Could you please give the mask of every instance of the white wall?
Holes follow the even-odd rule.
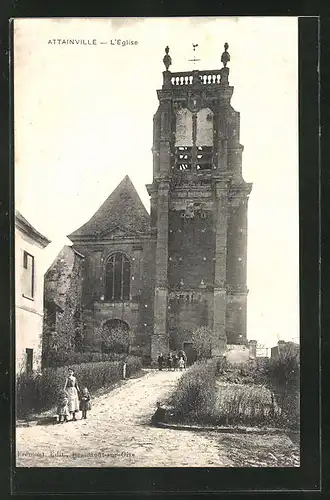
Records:
[[[38,370],[41,366],[42,333],[43,321],[43,296],[44,276],[42,267],[40,266],[42,247],[31,238],[26,235],[16,227],[15,230],[15,306],[16,326],[15,324],[16,340],[15,348],[16,352],[16,373],[25,370],[26,362],[26,348],[33,349],[33,370]],[[34,256],[34,298],[30,299],[23,296],[23,275],[24,271],[23,264],[23,254],[25,251]]]

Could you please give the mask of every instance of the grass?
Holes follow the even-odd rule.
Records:
[[[219,425],[257,425],[261,426],[268,425],[275,425],[281,414],[281,410],[276,403],[271,391],[267,388],[263,386],[242,384],[218,383],[214,409],[213,408],[212,420]]]

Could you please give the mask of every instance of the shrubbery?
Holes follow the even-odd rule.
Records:
[[[68,366],[72,364],[76,365],[86,363],[92,363],[108,361],[122,361],[127,358],[127,354],[106,353],[98,352],[84,352],[62,351],[53,352],[47,364],[47,367],[57,368],[63,366]]]
[[[294,428],[299,427],[300,409],[300,359],[299,352],[295,349],[284,349],[279,353],[279,357],[275,359],[257,359],[240,368],[240,375],[243,376],[242,380],[243,384],[247,378],[251,380],[256,384],[264,384],[273,394],[277,405],[281,410],[281,414],[278,418],[279,424]]]
[[[264,386],[243,384],[231,385],[224,384],[218,387],[215,408],[212,417],[212,423],[219,425],[246,425],[250,426],[261,425],[278,425],[281,414],[281,409],[277,406],[270,390]]]
[[[173,407],[175,419],[179,421],[210,423],[220,425],[273,425],[294,428],[299,427],[299,380],[300,374],[299,357],[296,353],[283,355],[278,359],[255,360],[240,366],[230,366],[225,358],[213,359],[196,363],[180,379],[174,392],[168,402]]]
[[[291,427],[295,427],[299,426],[300,410],[300,361],[299,354],[296,352],[285,351],[280,355],[278,359],[270,359],[265,368],[265,375],[267,379],[267,385],[273,390],[277,403],[281,407],[283,424]]]
[[[128,378],[132,376],[136,373],[140,371],[143,365],[143,362],[141,358],[136,356],[128,356],[125,358],[126,366],[126,377]]]
[[[174,409],[177,420],[205,421],[213,410],[216,393],[216,363],[212,360],[200,361],[196,363],[186,372],[182,375],[174,392],[171,396],[168,402]]]
[[[218,338],[223,338],[220,331],[215,331],[208,326],[200,326],[193,330],[191,337],[191,341],[196,351],[198,360],[203,360],[210,359],[212,355],[212,348],[217,342]]]
[[[200,326],[193,331],[191,336],[191,340],[197,353],[197,357],[199,360],[204,359],[208,359],[211,357],[211,353],[214,335],[213,329],[209,327],[205,326]]]
[[[56,369],[52,368],[46,368],[40,373],[22,374],[18,376],[16,383],[16,402],[17,418],[25,417],[32,413],[36,413],[50,409],[56,405],[59,392],[63,388],[67,374],[68,367],[61,367]],[[107,387],[117,382],[122,379],[123,369],[123,361],[101,361],[99,362],[70,365],[73,369],[77,378],[81,390],[85,385],[91,393],[102,387]],[[129,377],[140,370],[142,365],[141,359],[131,356],[124,358],[127,365],[126,376]]]
[[[127,353],[129,349],[129,331],[120,327],[112,328],[108,328],[106,323],[101,329],[102,351],[106,353],[116,353],[120,354],[123,353]]]

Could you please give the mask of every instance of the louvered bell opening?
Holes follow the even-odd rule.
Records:
[[[196,169],[200,171],[203,170],[211,170],[212,168],[212,147],[204,146],[198,146],[197,148],[196,161]]]
[[[186,147],[182,146],[176,148],[176,170],[183,171],[192,169],[192,148],[190,147]]]

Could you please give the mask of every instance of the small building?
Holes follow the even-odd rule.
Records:
[[[15,298],[16,336],[16,373],[28,372],[40,369],[41,365],[42,341],[43,315],[43,295],[44,277],[41,262],[42,251],[50,242],[45,236],[40,233],[16,210],[15,217],[15,283],[16,287]]]
[[[271,358],[276,359],[287,354],[294,354],[298,355],[300,351],[300,347],[299,344],[291,341],[289,342],[283,340],[279,340],[277,346],[271,347]]]

